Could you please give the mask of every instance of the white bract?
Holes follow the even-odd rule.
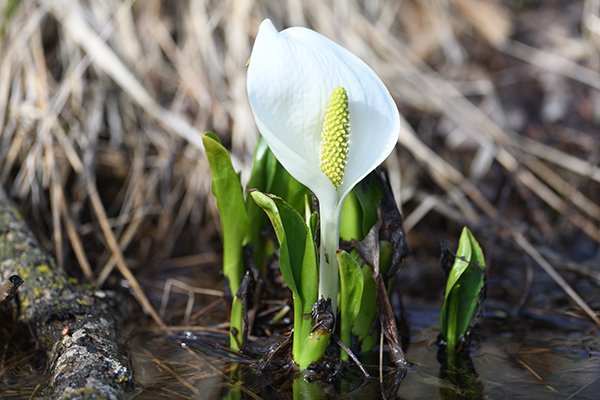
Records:
[[[319,297],[331,298],[334,310],[337,296],[338,277],[336,253],[339,242],[339,222],[342,203],[352,188],[383,161],[393,149],[398,138],[400,127],[400,120],[397,108],[387,89],[374,72],[361,60],[338,44],[311,30],[298,26],[278,32],[269,19],[262,21],[252,50],[248,71],[247,90],[251,107],[260,132],[278,160],[291,175],[310,189],[319,199],[321,235]]]

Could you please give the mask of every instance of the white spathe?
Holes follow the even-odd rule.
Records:
[[[332,243],[325,250],[329,264],[335,264],[335,253],[339,239],[339,219],[342,202],[353,187],[385,160],[397,142],[400,129],[400,119],[396,105],[388,91],[376,74],[359,58],[329,39],[307,28],[295,27],[278,32],[269,19],[261,23],[252,51],[248,68],[247,90],[251,107],[260,132],[278,160],[291,175],[315,193],[320,203],[322,242]],[[334,90],[338,85],[347,91],[350,122],[349,149],[343,181],[336,189],[320,167],[320,153],[321,137],[327,104]],[[334,295],[337,291],[337,266],[335,265],[335,274]],[[323,268],[323,251],[321,251],[321,268]]]

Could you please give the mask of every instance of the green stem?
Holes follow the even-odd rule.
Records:
[[[312,306],[311,317],[311,328],[309,333],[302,345],[300,355],[294,358],[301,371],[307,369],[311,363],[320,361],[327,349],[331,335],[335,326],[334,316],[331,307],[331,302],[328,300],[320,299]]]
[[[302,348],[299,357],[295,358],[295,360],[302,371],[308,368],[311,363],[319,361],[325,353],[331,336],[331,331],[326,329],[321,329],[319,328],[310,333],[302,344]]]
[[[305,318],[303,308],[303,304],[299,296],[293,293],[294,321],[293,322],[294,330],[293,330],[292,353],[294,360],[298,360],[303,352],[303,348],[302,347],[304,342],[310,333],[311,326],[311,322],[310,318]]]
[[[334,316],[337,312],[338,277],[338,269],[336,253],[339,243],[340,210],[337,206],[335,198],[331,199],[320,199],[319,211],[320,221],[320,256],[319,279],[319,298],[330,299]]]

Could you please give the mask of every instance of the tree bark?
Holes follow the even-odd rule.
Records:
[[[0,282],[6,282],[16,274],[25,281],[18,289],[17,302],[13,300],[8,303],[15,307],[19,304],[19,320],[29,325],[38,344],[48,354],[48,382],[42,393],[46,399],[103,399],[116,400],[124,397],[125,393],[133,388],[133,381],[123,346],[119,342],[119,323],[120,315],[115,296],[108,292],[95,291],[80,284],[75,280],[67,277],[64,271],[57,267],[52,257],[43,251],[20,215],[0,187]]]

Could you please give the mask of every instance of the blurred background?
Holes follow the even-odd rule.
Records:
[[[462,225],[469,225],[483,244],[490,268],[489,297],[492,303],[501,299],[508,308],[528,305],[550,310],[559,305],[569,314],[589,321],[600,307],[600,204],[600,0],[422,0],[270,1],[246,0],[134,1],[0,0],[0,182],[26,215],[43,244],[71,274],[103,287],[137,285],[123,278],[123,271],[130,269],[157,309],[166,278],[175,278],[192,287],[221,287],[222,282],[210,283],[219,272],[219,224],[199,135],[213,129],[233,153],[236,166],[246,177],[258,135],[245,94],[245,67],[259,23],[268,16],[280,30],[290,26],[308,26],[348,48],[373,68],[387,85],[405,119],[399,145],[386,162],[398,203],[403,213],[411,254],[399,279],[405,293],[441,303],[444,275],[437,262],[440,240],[446,240],[453,249]],[[535,284],[547,281],[553,290],[536,301]],[[177,309],[163,318],[180,323]]]
[[[437,311],[442,302],[445,278],[438,261],[442,239],[453,250],[462,225],[468,225],[480,241],[488,263],[486,315],[482,332],[489,334],[475,363],[487,391],[523,390],[534,398],[563,398],[584,389],[599,371],[597,335],[600,275],[600,0],[305,0],[238,0],[140,1],[0,0],[0,183],[23,212],[42,244],[71,275],[102,288],[122,288],[147,297],[168,325],[227,327],[221,293],[219,219],[210,191],[210,178],[200,139],[202,132],[213,129],[232,153],[235,165],[246,180],[258,135],[245,94],[246,64],[260,21],[269,17],[280,30],[292,26],[308,26],[346,47],[372,67],[387,85],[404,118],[399,144],[386,163],[412,251],[397,279],[413,333],[408,358],[421,367],[402,384],[406,394],[414,386],[417,399],[429,387],[433,397],[440,395],[429,374],[436,375],[435,346]],[[184,367],[179,345],[151,345],[148,338],[138,336],[131,344],[153,365],[176,354],[169,368],[192,382],[208,375],[193,357]],[[174,378],[145,373],[137,373],[138,383],[164,386]],[[572,379],[573,386],[548,386],[545,379]],[[550,327],[549,336],[526,333],[537,326]],[[202,386],[187,385],[179,391],[203,394]],[[38,361],[22,371],[44,371]],[[505,376],[496,373],[501,360]],[[530,393],[532,381],[541,392]],[[25,387],[20,376],[14,387]]]

